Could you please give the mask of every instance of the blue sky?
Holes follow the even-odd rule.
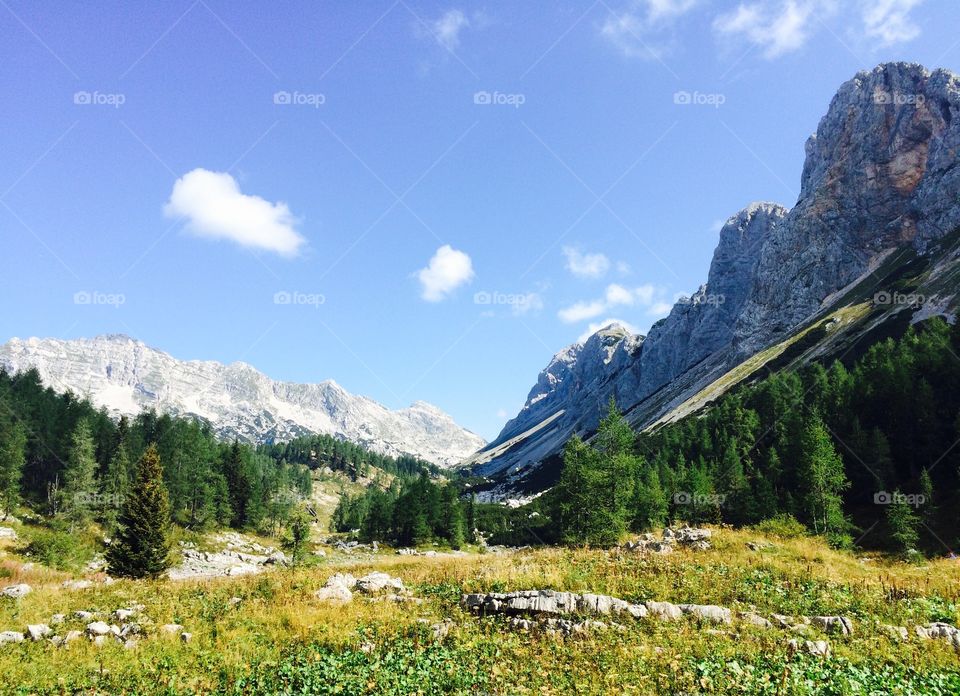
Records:
[[[680,293],[690,293],[705,279],[720,222],[754,200],[796,202],[805,143],[841,82],[885,60],[912,60],[934,67],[960,68],[960,5],[953,0],[773,0],[743,3],[702,0],[604,0],[569,3],[461,2],[257,3],[216,0],[111,3],[0,1],[1,152],[0,336],[76,337],[125,332],[183,359],[245,360],[277,380],[318,381],[328,378],[395,408],[419,399],[433,402],[488,439],[517,411],[549,356],[604,320],[617,317],[644,333]]]

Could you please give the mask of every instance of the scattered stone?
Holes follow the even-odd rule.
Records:
[[[830,644],[826,641],[804,641],[801,645],[801,642],[795,639],[790,639],[787,644],[792,651],[797,652],[801,650],[801,648],[811,655],[825,658],[829,658],[831,654]]]
[[[447,618],[442,622],[434,624],[430,627],[434,640],[440,641],[447,637],[455,624],[451,619]]]
[[[94,584],[88,580],[68,580],[61,583],[61,587],[66,590],[76,591],[89,589]]]
[[[629,603],[623,600],[605,595],[585,594],[547,590],[530,590],[509,593],[467,594],[461,599],[465,607],[471,610],[486,613],[561,615],[570,614],[628,614],[635,618],[644,618],[647,614],[647,607]]]
[[[775,546],[768,542],[761,542],[751,541],[746,543],[747,548],[752,551],[757,552],[771,549]]]
[[[18,538],[17,532],[13,529],[8,527],[0,527],[0,539],[15,540]]]
[[[138,640],[132,638],[125,640],[123,645],[124,649],[129,650],[135,649],[138,645]]]
[[[73,614],[74,618],[80,621],[84,621],[89,622],[95,618],[95,614],[91,612],[85,611],[75,611]]]
[[[63,638],[63,645],[74,641],[82,637],[83,633],[77,630],[70,630]]]
[[[400,592],[407,591],[401,579],[393,577],[383,572],[373,572],[357,580],[355,584],[358,590],[367,594],[377,594],[386,590],[390,589]]]
[[[649,601],[645,603],[645,607],[652,616],[661,620],[673,620],[680,619],[683,613],[679,606],[668,602],[663,602]]]
[[[193,634],[189,632],[182,632],[180,635],[180,639],[182,643],[187,643],[192,642]]]
[[[324,587],[315,592],[315,598],[323,602],[346,603],[352,601],[353,596],[352,589],[357,585],[357,580],[353,575],[344,573],[338,573],[328,579]]]
[[[50,625],[58,625],[63,624],[67,617],[63,614],[54,614],[50,620]]]
[[[909,639],[909,633],[906,627],[901,626],[887,625],[885,624],[880,626],[890,637],[896,640],[905,641]]]
[[[121,626],[120,633],[120,637],[124,638],[128,638],[132,636],[139,635],[142,633],[142,628],[139,624],[135,623],[128,623]]]
[[[239,597],[231,597],[229,601],[228,600],[228,605],[232,607],[239,605],[242,601],[243,600]]]
[[[713,605],[680,604],[679,607],[682,612],[696,617],[701,620],[717,623],[731,623],[731,612],[729,609]]]
[[[107,639],[107,635],[97,635],[91,637],[91,642],[97,646],[101,646],[105,644]]]
[[[11,643],[22,643],[25,639],[24,634],[14,631],[4,631],[0,633],[0,644]]]
[[[29,594],[32,590],[31,586],[27,584],[18,584],[14,585],[8,586],[0,590],[0,596],[15,599],[19,599]]]
[[[32,641],[37,642],[53,634],[52,628],[45,624],[36,624],[32,625],[27,625],[26,636]]]
[[[105,636],[111,632],[111,626],[102,621],[89,623],[86,627],[86,632],[88,636],[96,637],[97,636]]]
[[[264,561],[264,565],[287,565],[288,561],[285,555],[282,551],[277,551],[272,554],[268,556],[266,560]]]
[[[160,627],[161,632],[172,635],[183,633],[184,629],[183,625],[175,624],[167,624]]]
[[[112,614],[116,619],[122,623],[135,616],[136,612],[131,609],[118,609]]]
[[[773,624],[767,619],[754,612],[745,612],[740,615],[741,620],[746,623],[765,628],[772,628]]]
[[[847,637],[853,633],[853,623],[849,618],[838,616],[816,616],[810,618],[810,622],[815,626],[819,627],[826,633],[839,633]]]

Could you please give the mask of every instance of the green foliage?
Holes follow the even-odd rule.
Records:
[[[284,547],[288,550],[291,555],[291,562],[295,565],[300,563],[306,550],[310,535],[310,518],[306,511],[302,508],[295,511],[289,520],[288,533],[284,541]]]
[[[767,535],[778,537],[784,539],[789,539],[800,538],[808,534],[808,529],[792,515],[788,513],[782,513],[762,521],[755,525],[757,531]]]
[[[11,514],[20,502],[23,472],[27,441],[26,432],[22,424],[7,418],[0,418],[0,508],[4,517]]]
[[[818,413],[814,412],[807,418],[800,440],[801,453],[799,474],[803,485],[804,512],[817,534],[842,534],[850,527],[843,512],[841,493],[851,486],[844,472],[844,465],[834,446],[829,433]]]
[[[33,528],[30,533],[30,540],[22,552],[37,563],[63,571],[78,571],[94,556],[94,548],[92,543],[85,535],[63,529],[55,529]]]
[[[559,482],[550,494],[561,541],[568,544],[588,544],[598,546],[607,546],[617,543],[626,530],[631,516],[628,507],[631,501],[631,487],[625,484],[633,479],[641,461],[633,452],[634,435],[612,399],[607,414],[601,422],[593,443],[589,446],[577,437],[572,438],[566,445],[563,456],[563,467]],[[657,514],[656,510],[645,510],[644,514]]]
[[[906,498],[901,491],[897,490],[893,493],[891,503],[887,506],[885,519],[888,535],[893,547],[901,553],[915,548],[919,539],[918,528],[920,520],[913,507]]]
[[[119,521],[118,533],[106,552],[110,574],[136,578],[145,577],[155,577],[171,566],[169,523],[170,515],[168,494],[163,479],[163,471],[156,447],[151,445],[139,460],[131,492],[125,500]]]
[[[465,513],[458,488],[451,482],[441,486],[431,481],[425,471],[416,479],[407,479],[384,491],[374,484],[357,496],[342,495],[331,519],[331,527],[337,532],[351,532],[358,530],[362,541],[387,541],[404,546],[416,546],[440,540],[455,548],[462,546],[466,537]]]
[[[97,463],[95,457],[95,447],[90,425],[88,421],[80,420],[71,437],[71,443],[66,466],[63,472],[63,488],[61,494],[61,507],[72,525],[83,525],[92,521],[93,513],[97,498],[98,488],[95,478]]]

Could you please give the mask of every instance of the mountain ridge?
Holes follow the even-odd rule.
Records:
[[[589,338],[580,349],[558,351],[571,357],[562,369],[566,379],[538,391],[539,386],[550,383],[553,360],[541,374],[522,409],[490,444],[465,462],[479,475],[495,478],[502,494],[546,460],[555,459],[570,435],[590,436],[599,421],[601,405],[613,396],[636,428],[645,428],[764,350],[775,345],[829,307],[899,247],[925,254],[960,224],[960,77],[945,69],[931,71],[914,63],[888,63],[858,74],[842,84],[806,145],[800,197],[792,208],[765,202],[753,203],[731,216],[723,226],[706,281],[690,298],[684,298],[644,336],[624,336],[606,348],[616,356],[622,347],[626,360],[609,362]],[[957,289],[950,286],[937,311],[949,315]]]
[[[0,347],[0,365],[12,373],[36,367],[44,383],[58,391],[72,391],[116,415],[132,416],[148,407],[178,416],[197,417],[209,422],[218,435],[256,443],[286,440],[312,433],[332,434],[389,456],[414,455],[441,466],[452,466],[486,443],[482,438],[457,425],[451,417],[434,405],[419,400],[402,409],[390,410],[369,397],[352,394],[331,379],[309,384],[273,380],[248,363],[238,361],[227,364],[209,360],[182,360],[124,334],[106,334],[96,337],[71,340],[31,338],[13,338]]]

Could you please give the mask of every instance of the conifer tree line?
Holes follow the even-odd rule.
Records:
[[[207,424],[148,411],[132,419],[113,420],[105,410],[96,410],[89,402],[43,387],[37,372],[32,370],[12,376],[0,370],[0,514],[10,513],[23,501],[76,529],[97,521],[109,532],[117,529],[125,500],[136,491],[137,464],[151,445],[154,449],[168,501],[169,521],[193,529],[201,530],[227,526],[268,530],[278,528],[311,489],[310,471],[306,466],[275,458],[269,449],[219,441]]]
[[[287,442],[261,446],[261,450],[274,460],[307,466],[311,469],[329,468],[333,471],[344,473],[354,482],[362,478],[374,477],[380,472],[385,472],[393,476],[414,477],[425,471],[434,475],[442,473],[439,467],[413,456],[405,455],[394,457],[370,451],[361,445],[326,434],[318,434],[300,437]]]
[[[412,546],[442,541],[457,550],[467,541],[468,525],[472,517],[472,502],[461,502],[459,489],[453,481],[438,486],[425,472],[414,478],[399,478],[386,490],[373,485],[357,496],[342,496],[331,520],[331,527],[337,532],[356,532],[362,542],[387,542],[401,546]]]
[[[800,370],[777,373],[723,396],[702,412],[645,433],[634,434],[614,404],[588,444],[575,437],[566,445],[559,482],[547,495],[516,513],[484,511],[484,516],[498,519],[499,540],[534,538],[568,543],[613,544],[628,530],[642,531],[674,521],[750,524],[788,514],[841,547],[857,539],[860,545],[903,551],[914,548],[931,553],[945,553],[960,540],[960,446],[960,328],[935,318],[907,330],[901,338],[876,342],[852,363],[811,364]]]

